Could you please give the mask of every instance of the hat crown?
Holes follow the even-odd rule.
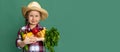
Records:
[[[28,7],[32,8],[30,7],[34,7],[41,8],[40,4],[37,2],[34,1],[30,3],[29,2]]]

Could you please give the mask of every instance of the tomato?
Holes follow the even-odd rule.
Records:
[[[39,29],[37,28],[33,28],[32,31],[33,34],[36,35],[37,35],[37,34],[39,31]]]

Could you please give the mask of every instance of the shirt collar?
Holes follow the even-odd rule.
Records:
[[[26,30],[29,31],[31,31],[29,24],[26,25]],[[40,30],[44,29],[38,24],[37,24],[35,28],[38,28]]]

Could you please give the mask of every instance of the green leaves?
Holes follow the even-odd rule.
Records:
[[[45,36],[46,34],[45,39],[45,47],[51,52],[55,52],[54,49],[54,47],[58,45],[58,41],[60,38],[59,32],[58,32],[56,28],[52,27],[50,30],[46,30],[46,32]]]

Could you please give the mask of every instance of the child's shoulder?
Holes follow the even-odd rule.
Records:
[[[23,26],[19,29],[23,31],[26,29],[26,26]]]

